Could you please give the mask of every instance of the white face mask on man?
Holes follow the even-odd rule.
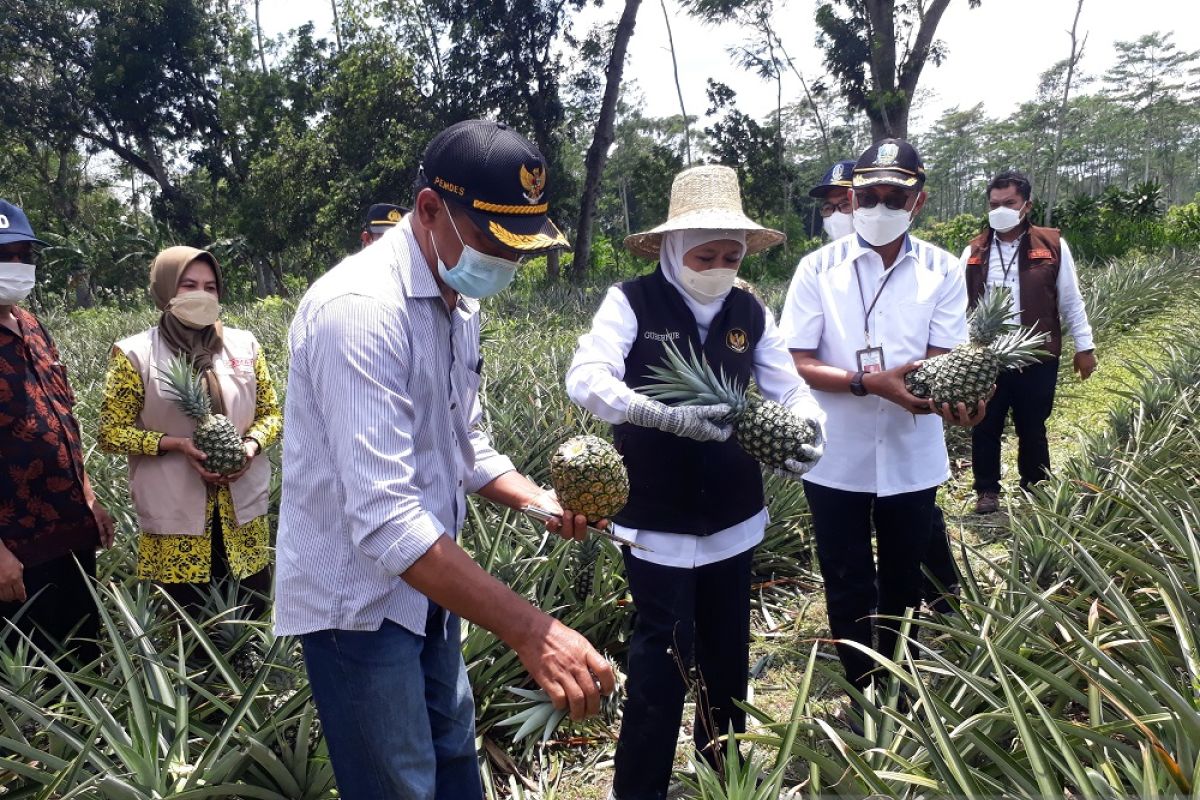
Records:
[[[824,230],[831,240],[835,240],[851,234],[855,231],[852,215],[836,211],[828,217],[822,217],[823,226]]]
[[[989,224],[991,228],[997,232],[1002,233],[1008,232],[1019,225],[1022,219],[1023,204],[1020,209],[1015,209],[1004,206],[997,207],[989,211]]]
[[[872,208],[857,207],[853,212],[853,222],[855,231],[872,246],[882,246],[893,242],[908,230],[912,222],[912,212],[906,209],[888,209],[884,203],[880,202]]]
[[[35,265],[26,263],[0,262],[0,305],[10,306],[24,301],[30,294],[35,284],[36,270]]]

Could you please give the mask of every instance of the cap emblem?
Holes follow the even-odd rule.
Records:
[[[387,215],[387,219],[392,222],[398,222],[401,220],[402,216],[400,211],[396,209],[391,209]]]
[[[6,229],[10,227],[10,223],[8,218],[6,215],[0,214],[0,229]]]
[[[837,182],[842,181],[844,176],[844,165],[840,162],[834,166],[831,175],[831,182]]]
[[[545,189],[547,178],[544,166],[536,166],[532,170],[521,164],[519,174],[520,183],[525,190],[524,197],[531,204],[537,204],[542,198]]]
[[[875,162],[875,166],[888,166],[894,164],[898,155],[899,149],[897,145],[889,142],[880,146],[878,150]]]

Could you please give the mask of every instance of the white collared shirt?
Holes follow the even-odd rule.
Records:
[[[1076,352],[1094,348],[1092,332],[1080,288],[1072,254],[1065,239],[1060,239],[1061,252],[1056,283],[1058,309],[1067,330],[1073,338]],[[988,286],[1007,286],[1011,291],[1012,307],[1016,317],[1020,308],[1020,286],[1016,252],[1020,239],[1007,243],[994,236],[992,245],[989,249],[989,264],[986,281]],[[961,256],[961,263],[964,270],[971,253],[969,245]]]
[[[579,338],[579,344],[566,377],[567,394],[576,403],[606,422],[619,425],[626,422],[629,402],[638,393],[624,383],[625,361],[638,332],[638,320],[625,295],[618,287],[609,290],[594,317],[591,330]],[[761,542],[769,520],[765,507],[745,520],[709,536],[699,536],[613,526],[614,533],[648,547],[651,551],[631,550],[637,558],[666,566],[689,568],[717,562],[741,553]],[[764,333],[754,351],[754,378],[763,396],[787,407],[802,417],[823,420],[823,413],[806,384],[797,374],[771,313],[766,311]],[[696,320],[701,341],[705,341],[709,329]]]
[[[890,368],[926,358],[928,347],[951,348],[967,339],[966,313],[967,297],[963,268],[953,254],[909,236],[887,279],[881,257],[855,235],[837,240],[802,258],[792,279],[779,325],[789,350],[813,351],[819,361],[854,372],[858,369],[857,351],[868,347],[864,332],[865,310],[883,285],[869,322],[871,344],[883,348],[885,367]],[[813,390],[814,395],[827,415],[825,456],[804,479],[832,488],[888,496],[931,488],[946,480],[950,474],[941,418],[935,415],[915,415],[883,398]]]

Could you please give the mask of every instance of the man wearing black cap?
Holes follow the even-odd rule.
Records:
[[[847,236],[854,232],[851,211],[850,191],[852,174],[855,164],[854,160],[845,160],[837,162],[827,170],[820,183],[809,191],[809,196],[823,201],[819,208],[824,230],[831,241]]]
[[[500,292],[513,278],[521,257],[569,246],[548,216],[546,160],[527,139],[502,124],[473,120],[455,124],[435,137],[424,153],[412,212],[380,243],[348,258],[313,284],[301,302],[290,330],[291,366],[286,404],[290,432],[284,450],[282,506],[277,551],[275,631],[301,636],[306,664],[342,798],[470,800],[483,797],[474,744],[474,707],[459,646],[460,615],[493,632],[514,650],[535,681],[576,718],[597,712],[600,696],[614,688],[611,668],[583,637],[540,611],[482,570],[454,541],[465,519],[468,491],[518,509],[533,504],[562,515],[547,526],[567,538],[583,538],[587,519],[560,508],[554,496],[515,471],[511,461],[493,449],[484,429],[480,401],[479,299]]]
[[[823,201],[819,209],[825,232],[831,241],[853,234],[854,230],[850,192],[853,172],[856,164],[855,160],[843,160],[835,163],[827,170],[820,183],[809,190],[809,196]],[[922,579],[922,596],[938,612],[949,612],[951,608],[947,595],[957,594],[958,580],[957,568],[950,550],[948,534],[943,511],[935,504],[929,551],[921,564],[931,572],[932,579]]]
[[[382,203],[372,204],[368,211],[360,237],[362,250],[380,239],[387,232],[396,226],[404,216],[410,213],[410,209],[397,205]]]
[[[805,478],[805,492],[811,508],[833,637],[873,646],[870,615],[899,616],[921,602],[921,560],[929,547],[937,487],[950,476],[942,423],[971,425],[984,415],[984,406],[936,409],[907,391],[903,378],[919,360],[947,351],[966,338],[966,294],[962,269],[953,255],[908,235],[907,230],[925,202],[924,170],[916,150],[904,140],[885,139],[873,145],[855,162],[850,193],[855,234],[837,240],[804,258],[796,270],[782,315],[781,328],[797,366],[828,416],[826,456]],[[837,646],[848,679],[860,690],[871,684],[874,661],[851,646]],[[877,650],[890,657],[898,639],[895,623],[879,620]],[[873,528],[878,552],[878,575],[871,545]]]
[[[15,638],[2,621],[16,618],[16,625],[43,648],[53,652],[62,644],[66,650],[68,636],[74,628],[76,641],[69,645],[82,662],[92,661],[97,655],[98,622],[87,578],[95,576],[95,546],[112,546],[114,521],[96,500],[84,467],[79,427],[72,411],[74,396],[54,342],[35,315],[19,306],[34,287],[37,240],[25,214],[16,205],[0,200],[0,363],[7,365],[0,373],[0,455],[6,482],[0,498],[0,637],[9,642]]]

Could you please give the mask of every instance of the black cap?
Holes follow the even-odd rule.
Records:
[[[28,242],[40,245],[46,245],[45,242],[35,237],[30,223],[27,217],[19,207],[4,200],[0,200],[0,245]]]
[[[364,229],[374,234],[382,234],[401,221],[403,217],[409,213],[410,209],[402,206],[383,203],[372,204],[368,211],[364,223]]]
[[[852,175],[855,165],[854,160],[843,160],[837,162],[827,170],[820,183],[809,191],[809,197],[823,198],[834,188],[850,188]]]
[[[915,148],[905,140],[889,138],[875,143],[863,153],[854,166],[852,182],[852,188],[860,188],[874,185],[892,185],[907,189],[920,189],[925,181],[925,171],[920,157]]]
[[[570,247],[568,240],[549,218],[546,197],[549,176],[545,160],[539,150],[526,138],[502,123],[480,120],[467,120],[451,126],[437,135],[427,147],[420,170],[432,188],[444,197],[464,207],[478,228],[501,245],[512,250],[531,254]]]

